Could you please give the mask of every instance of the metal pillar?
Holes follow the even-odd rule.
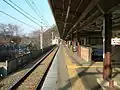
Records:
[[[71,46],[73,50],[73,34],[71,34]]]
[[[103,65],[104,65],[103,70],[103,79],[106,80],[110,80],[112,75],[111,61],[111,44],[112,30],[112,23],[111,14],[104,14],[103,28],[104,34],[103,36],[105,40],[103,44],[104,46],[105,60],[104,58]]]
[[[89,44],[89,36],[87,36],[87,42],[86,40],[88,46]]]
[[[71,41],[69,39],[68,43],[68,47],[70,50]]]
[[[81,50],[79,40],[79,35],[78,30],[76,34],[77,38],[77,54],[80,58],[81,56]]]
[[[79,41],[77,44],[77,54],[80,58],[81,56],[81,49]]]
[[[78,37],[77,39],[77,33],[73,35],[73,51],[75,48],[75,51],[79,50],[77,48]]]

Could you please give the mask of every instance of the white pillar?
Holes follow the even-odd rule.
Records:
[[[41,26],[40,39],[40,49],[43,50],[43,27]]]
[[[84,45],[86,45],[86,37],[84,37]]]

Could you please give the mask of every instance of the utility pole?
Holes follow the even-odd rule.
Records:
[[[40,39],[40,48],[43,52],[43,27],[41,26]]]
[[[53,43],[53,31],[52,33],[52,45]]]
[[[52,33],[52,41],[53,39],[53,31]]]

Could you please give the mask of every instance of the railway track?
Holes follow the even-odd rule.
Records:
[[[39,90],[41,88],[47,74],[54,58],[58,50],[58,46],[57,48],[54,48],[51,50],[44,56],[36,63],[34,65],[24,76],[17,81],[14,85],[9,88],[9,90]]]

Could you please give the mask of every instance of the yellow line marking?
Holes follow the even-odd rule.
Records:
[[[102,62],[96,62],[94,63],[103,64],[103,62]]]
[[[72,85],[72,90],[79,90],[77,89],[81,90],[85,90],[85,88],[83,84],[81,79],[80,78],[77,74],[76,70],[74,69],[69,68],[69,65],[71,65],[75,66],[76,65],[72,63],[70,58],[65,52],[65,48],[62,50],[64,51],[65,59],[68,71],[69,77],[70,77],[70,81]]]
[[[103,66],[83,66],[71,65],[67,65],[69,69],[70,68],[74,68],[72,69],[76,68],[74,69],[81,68],[103,68]]]
[[[70,50],[70,54],[73,54],[72,47],[71,45],[69,52]]]

